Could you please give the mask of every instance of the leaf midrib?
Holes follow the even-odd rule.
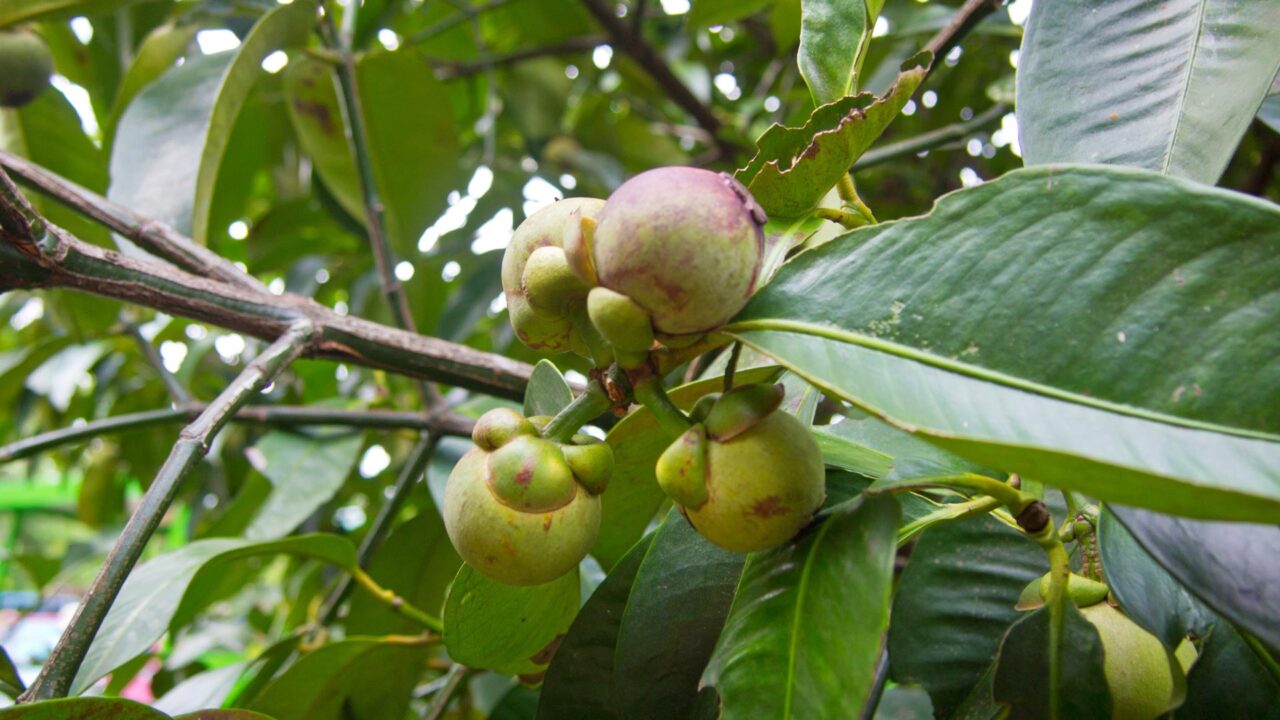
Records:
[[[799,630],[801,613],[807,588],[813,560],[834,519],[830,518],[822,524],[815,536],[810,550],[805,559],[797,586],[797,592],[789,641],[787,682],[785,687],[783,719],[790,720],[795,686],[795,671],[797,663]]]

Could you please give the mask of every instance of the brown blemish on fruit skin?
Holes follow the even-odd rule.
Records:
[[[763,499],[758,501],[752,506],[751,513],[754,516],[766,519],[772,517],[784,515],[789,512],[789,508],[785,505],[779,497],[775,495],[770,495]]]

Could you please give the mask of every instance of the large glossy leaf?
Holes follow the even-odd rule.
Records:
[[[1023,587],[1049,569],[1044,553],[1024,535],[987,515],[948,523],[927,530],[916,545],[902,577],[893,603],[893,622],[889,627],[888,645],[892,679],[904,683],[918,683],[928,690],[936,710],[945,716],[961,704],[994,660],[1002,634],[1020,615],[1014,608]]]
[[[848,718],[861,716],[871,696],[888,623],[899,512],[897,501],[888,496],[865,496],[830,513],[790,543],[750,556],[722,635],[702,678],[703,684],[717,688],[724,717],[780,718]]]
[[[1206,637],[1218,618],[1162,568],[1138,543],[1115,515],[1109,506],[1103,508],[1097,529],[1099,550],[1106,579],[1112,595],[1130,618],[1156,636],[1172,651],[1189,633],[1197,637]]]
[[[686,21],[687,26],[691,28],[702,28],[714,25],[720,25],[749,16],[771,5],[771,0],[693,0]],[[858,0],[859,5],[863,0]]]
[[[606,570],[612,567],[641,537],[660,508],[667,499],[657,484],[654,469],[658,458],[674,438],[661,431],[651,413],[643,407],[632,412],[609,431],[607,441],[614,451],[615,467],[605,492],[602,496],[602,519],[600,533],[591,553]],[[674,388],[669,393],[675,403],[687,411],[702,395],[722,391],[722,378],[712,378]],[[776,365],[740,371],[736,376],[739,383],[762,382],[779,374]]]
[[[615,699],[614,678],[615,651],[623,615],[638,572],[653,539],[649,537],[640,542],[619,561],[583,607],[562,642],[547,671],[542,689],[538,710],[539,720],[558,720],[562,718],[575,718],[579,720],[619,720],[622,716]]]
[[[107,720],[168,720],[168,716],[135,701],[121,698],[64,698],[0,709],[0,720]]]
[[[204,671],[189,677],[175,685],[167,692],[156,700],[153,707],[171,715],[188,712],[196,713],[205,708],[220,706],[247,666],[248,662],[237,662]]]
[[[619,628],[613,664],[614,697],[623,718],[662,718],[687,717],[693,708],[699,687],[699,678],[713,650],[737,588],[746,556],[719,548],[703,538],[677,510],[672,509],[656,533],[639,568]]]
[[[355,565],[355,549],[347,539],[335,535],[317,534],[297,536],[269,542],[256,543],[241,539],[211,539],[194,542],[138,566],[129,576],[91,645],[72,686],[72,694],[79,694],[105,674],[149,648],[168,628],[171,620],[178,611],[188,587],[196,583],[199,574],[216,571],[222,563],[262,555],[288,554],[317,559],[346,569]]]
[[[118,121],[111,159],[111,198],[147,216],[161,220],[190,233],[198,241],[205,241],[217,177],[237,116],[262,72],[261,61],[271,52],[303,43],[309,35],[314,21],[315,4],[309,0],[304,0],[272,9],[257,22],[236,51],[194,58],[171,70],[138,94]]]
[[[872,29],[885,0],[808,0],[801,4],[800,42],[797,59],[801,75],[807,83],[816,104],[824,104],[851,94],[858,86],[857,78]]]
[[[815,110],[801,128],[789,128],[775,123],[757,141],[757,153],[747,165],[736,173],[736,177],[747,186],[769,216],[779,218],[797,218],[816,207],[826,194],[883,132],[898,114],[924,78],[930,57],[926,52],[908,61],[895,83],[881,99],[868,92],[849,97],[838,96]]]
[[[1280,516],[1280,479],[1266,469],[1279,463],[1280,445],[1198,419],[1262,430],[1280,426],[1280,373],[1269,360],[1280,352],[1280,336],[1262,330],[1280,314],[1280,208],[1138,170],[1072,167],[1023,171],[946,197],[929,216],[858,231],[796,257],[728,329],[817,383],[979,464],[1086,491],[1094,496],[1193,516],[1265,520]],[[1189,313],[1205,324],[1184,331],[1182,316]]]
[[[358,94],[368,137],[368,147],[377,191],[386,210],[389,240],[400,257],[416,257],[419,235],[445,207],[447,193],[466,181],[457,174],[458,142],[446,90],[433,76],[430,66],[414,50],[379,52],[361,56],[357,66]],[[364,217],[362,190],[342,110],[336,96],[336,80],[329,65],[314,59],[298,58],[285,70],[285,85],[290,113],[298,138],[329,190],[353,217]]]
[[[1175,717],[1181,720],[1216,720],[1223,717],[1262,718],[1273,720],[1280,717],[1280,678],[1264,664],[1257,654],[1230,624],[1221,621],[1216,623],[1200,647],[1198,656],[1187,675],[1187,695],[1183,705],[1176,710]]]
[[[139,92],[173,66],[185,53],[199,29],[199,25],[187,25],[175,26],[167,24],[151,32],[138,47],[133,61],[122,79],[112,106],[110,116],[104,119],[102,126],[104,138],[103,146],[110,149],[115,133],[115,129],[124,111]]]
[[[464,564],[454,579],[445,603],[443,640],[450,657],[455,661],[471,667],[490,669],[503,674],[536,675],[545,671],[556,645],[569,628],[580,607],[579,577],[576,570],[546,584],[524,587],[505,585],[490,579]]]
[[[992,688],[995,699],[1010,706],[1010,720],[1036,720],[1056,716],[1050,713],[1050,689],[1048,680],[1050,664],[1050,613],[1048,608],[1041,608],[1022,618],[1011,627],[1001,643],[998,662]],[[1110,699],[1103,669],[1103,646],[1097,631],[1072,603],[1067,603],[1064,609],[1063,641],[1059,657],[1061,684],[1056,718],[1105,718],[1111,715]]]
[[[1189,590],[1217,612],[1254,635],[1280,657],[1280,625],[1276,621],[1276,608],[1280,606],[1280,569],[1274,559],[1280,556],[1280,525],[1218,522],[1199,522],[1126,507],[1112,507],[1113,511],[1142,547]]]
[[[66,98],[57,89],[49,88],[23,107],[0,109],[0,146],[97,193],[105,192],[108,180],[106,159],[102,152],[85,134],[78,115]],[[38,209],[53,223],[68,230],[81,239],[101,245],[109,244],[109,235],[102,227],[63,205],[30,192],[29,197]]]
[[[350,473],[363,446],[363,437],[359,434],[338,438],[317,438],[282,432],[274,432],[264,436],[255,444],[252,457],[256,459],[259,471],[271,481],[272,490],[253,521],[244,532],[246,539],[267,540],[287,535],[334,495]]]
[[[1083,162],[1131,165],[1213,184],[1222,174],[1280,67],[1280,6],[1272,2],[1236,2],[1232,0],[1114,0],[1101,4],[1087,0],[1058,0],[1033,6],[1019,58],[1017,107],[1022,151],[1028,164]]]
[[[0,0],[0,27],[39,20],[67,19],[77,15],[105,13],[141,0]]]
[[[279,720],[344,720],[349,717],[391,718],[404,716],[408,697],[397,697],[385,692],[377,672],[361,672],[362,669],[381,669],[383,676],[395,675],[390,669],[421,666],[431,651],[415,638],[391,637],[353,637],[327,644],[303,656],[269,684],[248,708]]]

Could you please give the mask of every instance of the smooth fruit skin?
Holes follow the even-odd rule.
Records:
[[[20,107],[34,100],[49,84],[53,69],[52,58],[42,39],[28,31],[0,31],[0,107]]]
[[[696,529],[710,541],[730,551],[749,552],[771,548],[792,538],[808,523],[825,498],[825,473],[820,450],[807,427],[786,412],[775,411],[746,431],[725,442],[708,441],[705,471],[708,500],[697,509],[684,508],[685,514]]]
[[[764,249],[763,214],[744,188],[727,176],[696,168],[668,167],[643,172],[614,190],[601,213],[592,241],[592,257],[600,285],[628,296],[650,313],[655,331],[672,335],[699,334],[724,324],[744,306],[755,289]]]
[[[500,503],[489,490],[487,479],[489,452],[474,447],[462,457],[449,476],[444,498],[444,520],[448,536],[462,558],[476,570],[497,581],[512,585],[525,586],[546,583],[572,570],[587,555],[597,536],[600,523],[600,499],[574,483],[574,498],[563,507],[547,512],[522,512]]]
[[[1096,629],[1101,639],[1104,653],[1104,669],[1112,701],[1112,717],[1116,720],[1150,720],[1163,714],[1185,694],[1185,678],[1178,662],[1158,639],[1106,602],[1079,609],[1084,616]]]

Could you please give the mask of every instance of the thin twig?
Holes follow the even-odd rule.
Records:
[[[1009,107],[1002,103],[998,103],[967,121],[949,125],[906,139],[870,150],[862,155],[853,166],[853,170],[857,171],[878,165],[906,156],[912,155],[962,139],[1000,119],[1009,112]]]
[[[360,99],[352,40],[357,12],[360,6],[353,3],[347,8],[342,29],[334,43],[341,59],[337,68],[338,92],[345,119],[345,126],[355,159],[364,208],[365,224],[382,292],[389,307],[395,325],[401,329],[416,334],[417,330],[402,283],[395,274],[397,260],[387,238],[385,206],[381,199],[376,183],[366,129],[366,123]],[[430,408],[438,403],[439,395],[433,385],[419,379],[416,386],[424,406]],[[325,12],[325,26],[331,35],[335,34],[331,12]]]
[[[179,405],[189,405],[193,400],[191,393],[165,365],[162,358],[154,345],[142,335],[137,323],[131,321],[126,323],[126,331],[134,340],[146,360],[163,382],[172,400]]]
[[[309,406],[252,406],[240,408],[231,418],[233,423],[281,427],[320,426],[324,425],[380,429],[413,429],[434,432],[442,436],[469,436],[474,423],[471,419],[449,412],[426,414],[419,412],[376,410],[348,410]],[[0,464],[22,459],[52,448],[76,443],[99,436],[131,431],[153,426],[195,420],[208,406],[199,402],[173,408],[139,412],[104,418],[31,436],[0,447]]]
[[[262,283],[229,261],[186,237],[168,225],[142,217],[130,210],[94,193],[19,156],[0,149],[0,166],[34,188],[90,219],[129,239],[145,250],[192,273],[262,292],[268,291]]]
[[[414,378],[443,382],[498,396],[520,399],[533,367],[513,359],[337,313],[309,299],[297,295],[262,293],[188,273],[154,259],[129,257],[84,242],[38,218],[4,172],[0,170],[0,224],[8,231],[0,234],[0,287],[31,289],[65,287],[151,307],[171,315],[187,317],[270,341],[282,335],[295,320],[307,319],[317,327],[320,338],[309,346],[306,355],[390,371]]]
[[[584,36],[563,41],[555,44],[530,48],[492,57],[489,62],[447,63],[436,65],[438,77],[443,80],[463,78],[488,71],[490,67],[504,67],[535,58],[573,54],[589,51],[607,42],[605,38],[598,36]]]
[[[241,406],[279,375],[315,337],[316,327],[304,320],[293,324],[290,329],[258,355],[206,409],[196,420],[182,430],[177,441],[129,520],[71,621],[33,684],[18,700],[26,702],[65,697],[95,636],[124,583],[178,492],[181,483],[207,453],[212,440]]]
[[[677,77],[663,58],[640,34],[632,32],[614,12],[612,5],[604,0],[581,0],[587,10],[605,30],[616,47],[629,56],[662,88],[668,97],[686,112],[715,139],[720,155],[725,158],[732,158],[738,149],[735,145],[719,137],[722,124],[707,105],[701,102],[683,82]]]
[[[937,32],[921,49],[932,53],[933,60],[928,70],[930,74],[939,65],[939,61],[954,47],[981,21],[1001,6],[1003,0],[967,0],[942,29]]]
[[[408,39],[407,44],[416,44],[424,42],[445,32],[465,22],[470,18],[504,6],[515,0],[491,0],[487,3],[461,12],[424,29],[413,35]]]
[[[426,432],[410,452],[395,482],[392,496],[383,504],[362,541],[357,554],[358,566],[366,570],[372,558],[384,539],[393,521],[414,487],[422,478],[441,435],[434,432]],[[356,578],[346,574],[328,596],[322,609],[318,614],[320,625],[328,625],[333,621],[341,604]]]
[[[453,694],[462,683],[465,677],[468,668],[460,664],[456,664],[446,673],[444,685],[437,692],[423,716],[423,720],[439,720],[443,715],[452,698]]]
[[[436,633],[443,633],[443,625],[441,620],[419,609],[394,592],[381,586],[361,568],[357,567],[352,569],[351,576],[357,584],[368,592],[374,597],[385,604],[396,613]]]

